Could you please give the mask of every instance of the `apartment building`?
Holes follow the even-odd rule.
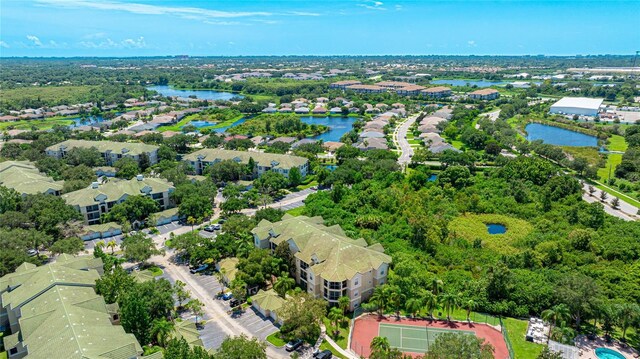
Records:
[[[253,172],[253,177],[258,177],[269,171],[274,171],[282,174],[287,178],[292,168],[298,168],[302,177],[305,177],[309,171],[309,164],[307,158],[297,156],[256,152],[239,151],[219,149],[203,149],[184,156],[183,160],[191,165],[195,170],[198,175],[201,175],[207,167],[221,161],[230,160],[247,165],[252,158],[255,164]]]
[[[74,257],[67,255],[60,255],[55,262],[39,267],[25,262],[12,273],[0,278],[0,326],[7,329],[10,333],[2,338],[8,359],[20,359],[26,357],[32,359],[64,358],[69,359],[100,358],[138,358],[143,354],[143,350],[133,334],[126,333],[120,325],[116,305],[107,305],[103,297],[96,294],[95,289],[96,280],[100,278],[103,270],[102,260],[91,256]]]
[[[64,158],[69,151],[75,148],[85,148],[83,149],[95,148],[101,153],[105,161],[105,165],[112,166],[118,160],[125,157],[129,157],[140,163],[142,154],[146,154],[149,160],[150,165],[158,163],[158,146],[150,145],[142,143],[116,142],[108,141],[68,140],[51,146],[46,149],[46,154],[53,157],[60,159]]]
[[[343,296],[350,297],[350,310],[354,309],[371,296],[375,287],[387,282],[388,269],[392,258],[385,254],[381,244],[368,245],[364,239],[353,240],[347,237],[339,225],[329,227],[325,226],[321,217],[293,216],[286,214],[281,221],[273,223],[263,219],[252,231],[255,247],[274,251],[279,244],[286,243],[295,258],[296,266],[295,280],[299,286],[313,296],[327,300],[331,306],[337,305],[338,299]]]
[[[489,100],[496,99],[499,97],[499,93],[497,90],[489,88],[485,88],[487,89],[482,89],[474,91],[470,93],[469,92],[469,97],[473,99],[485,100]]]
[[[44,193],[59,196],[63,187],[64,181],[55,181],[51,178],[41,173],[34,164],[28,161],[6,161],[0,163],[0,185],[13,189],[22,195]]]
[[[380,93],[385,92],[388,90],[385,88],[380,86],[374,85],[355,84],[357,85],[354,85],[346,86],[345,90],[349,90],[360,93]]]
[[[354,80],[342,80],[344,81],[339,81],[332,83],[329,87],[333,89],[340,89],[344,90],[349,86],[356,85],[360,85],[361,83],[360,81]]]
[[[452,93],[451,89],[447,87],[442,86],[439,86],[435,87],[427,88],[421,91],[421,95],[422,94],[428,97],[435,98],[442,98],[450,96]]]
[[[173,207],[173,203],[170,198],[170,194],[176,189],[170,182],[160,178],[146,178],[141,174],[132,179],[119,181],[114,180],[101,184],[97,182],[93,183],[87,188],[65,194],[61,196],[68,204],[76,208],[82,215],[86,224],[91,225],[100,223],[101,215],[110,211],[113,206],[126,200],[128,196],[140,195],[150,197],[158,203],[159,210],[165,210]]]

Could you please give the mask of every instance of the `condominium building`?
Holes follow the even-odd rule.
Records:
[[[450,96],[452,93],[451,89],[447,87],[442,86],[439,86],[435,87],[427,88],[421,91],[421,95],[422,94],[429,97],[436,98],[441,98]]]
[[[342,80],[344,81],[340,81],[332,83],[329,87],[335,89],[340,89],[344,90],[349,86],[356,85],[360,85],[361,83],[360,81],[354,80]]]
[[[350,299],[350,310],[354,309],[371,296],[375,287],[387,282],[388,269],[392,258],[385,254],[380,244],[368,245],[364,239],[355,240],[348,238],[338,224],[327,228],[320,217],[293,216],[286,214],[281,221],[273,223],[263,219],[252,231],[255,247],[272,250],[284,242],[295,257],[296,269],[295,281],[308,293],[318,298],[324,298],[331,305],[336,305],[340,297],[345,296]]]
[[[0,185],[13,189],[22,195],[43,193],[59,196],[63,187],[63,181],[56,181],[40,172],[33,163],[26,161],[6,161],[0,163]]]
[[[474,91],[470,93],[469,92],[469,97],[473,99],[488,100],[496,99],[499,97],[499,93],[497,90],[489,88],[485,88],[487,89],[482,89]]]
[[[385,88],[380,86],[374,85],[357,84],[355,85],[346,86],[345,89],[360,93],[380,93],[385,92],[388,90]]]
[[[140,163],[143,154],[147,155],[150,165],[158,163],[158,146],[141,143],[102,141],[72,140],[68,140],[51,146],[46,149],[46,154],[53,157],[60,159],[64,158],[71,149],[78,148],[82,148],[86,149],[93,148],[97,149],[102,155],[105,161],[105,165],[112,166],[118,160],[125,157],[131,158]]]
[[[298,168],[302,177],[306,176],[309,170],[309,163],[307,158],[297,156],[278,154],[217,149],[203,149],[184,156],[183,160],[191,165],[200,176],[207,167],[216,163],[226,160],[230,160],[247,165],[252,158],[255,164],[253,171],[253,177],[258,177],[267,172],[272,171],[280,173],[287,177],[293,168]]]
[[[62,255],[57,258],[56,262],[39,267],[25,262],[12,273],[0,278],[0,327],[6,328],[10,333],[2,338],[9,359],[20,359],[25,357],[35,359],[61,358],[70,359],[101,358],[138,358],[144,352],[133,334],[127,334],[120,325],[116,305],[106,305],[103,297],[96,294],[95,290],[96,280],[100,278],[103,268],[102,260],[91,256],[77,257]]]
[[[93,183],[87,188],[65,194],[61,197],[70,205],[76,208],[83,216],[85,223],[91,225],[100,223],[101,215],[107,213],[117,204],[125,201],[127,197],[137,195],[148,196],[157,202],[159,210],[165,210],[174,206],[169,195],[176,189],[171,183],[161,178],[146,178],[141,174],[132,179],[119,181],[114,180],[101,184],[97,182]]]

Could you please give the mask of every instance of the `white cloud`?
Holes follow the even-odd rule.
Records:
[[[192,7],[176,7],[134,3],[128,3],[113,1],[103,1],[97,2],[85,0],[37,0],[38,3],[55,7],[74,8],[87,8],[101,10],[108,10],[121,11],[138,14],[151,15],[176,15],[182,17],[206,19],[209,18],[235,18],[257,16],[270,16],[274,14],[267,12],[243,12],[223,11]]]
[[[476,44],[474,40],[470,40],[468,41],[467,42],[468,46],[472,47],[476,47]]]
[[[34,35],[27,35],[26,38],[30,41],[36,46],[42,46],[42,43],[38,37]]]
[[[146,48],[148,47],[144,38],[141,36],[137,38],[128,38],[118,42],[108,38],[98,42],[94,41],[82,41],[78,43],[81,47],[97,49],[111,49],[134,48]]]
[[[356,5],[364,8],[372,10],[387,10],[385,9],[387,8],[383,7],[384,3],[380,1],[379,1],[368,0]]]
[[[104,38],[108,35],[104,32],[96,32],[98,33],[93,33],[84,35],[82,38],[85,39],[97,39]]]
[[[403,6],[398,4],[394,6],[397,11],[398,11],[403,9]]]
[[[298,16],[314,16],[312,17],[320,16],[320,14],[318,13],[307,12],[299,11],[290,11],[292,12],[288,12],[288,14]]]
[[[5,48],[9,48],[10,46],[4,41],[0,40],[0,47]]]

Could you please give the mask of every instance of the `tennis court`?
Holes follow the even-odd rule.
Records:
[[[423,327],[408,325],[402,325],[382,323],[379,326],[379,336],[387,338],[391,347],[396,348],[403,352],[424,353],[428,351],[428,346],[432,344],[439,335],[445,333],[462,333],[472,335],[476,334],[472,331],[446,329],[430,327]]]

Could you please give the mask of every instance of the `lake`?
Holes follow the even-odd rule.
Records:
[[[146,87],[149,90],[153,90],[164,96],[170,97],[174,96],[183,97],[195,96],[199,99],[208,100],[229,100],[235,97],[240,98],[244,97],[241,95],[228,92],[224,92],[212,90],[190,90],[176,89],[169,86],[163,85],[159,85],[157,86]]]
[[[541,140],[545,143],[560,146],[583,147],[597,147],[598,142],[596,137],[565,129],[553,126],[535,123],[526,125],[525,130],[527,133],[527,140],[532,141],[537,140]]]
[[[331,141],[339,142],[341,137],[346,133],[352,130],[353,124],[358,118],[352,117],[322,117],[304,116],[300,117],[301,121],[308,124],[312,124],[328,126],[330,128],[327,132],[311,138],[321,140],[324,142]]]
[[[84,121],[84,123],[81,117],[67,118],[63,118],[66,120],[71,120],[74,122],[67,127],[71,128],[79,127],[83,126],[88,125],[93,125],[104,121],[103,117],[101,116],[87,116]]]
[[[506,233],[506,228],[504,225],[500,224],[486,224],[487,228],[489,234],[493,235],[498,234],[502,234]]]
[[[498,82],[482,80],[471,80],[449,79],[444,79],[440,80],[434,80],[429,82],[432,84],[442,85],[461,86],[467,86],[467,84],[470,86],[475,86],[483,88],[494,86],[506,85],[508,82]]]

